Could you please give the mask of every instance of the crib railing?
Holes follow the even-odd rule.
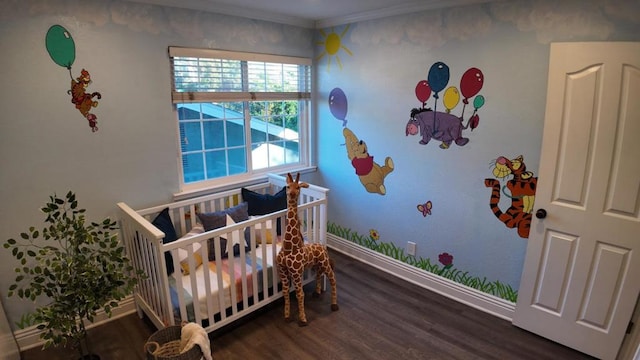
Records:
[[[279,281],[275,259],[277,252],[276,241],[257,248],[258,240],[266,238],[266,232],[271,231],[272,239],[277,239],[276,227],[266,228],[267,220],[274,224],[279,217],[283,223],[286,219],[286,209],[163,245],[164,233],[150,223],[156,215],[169,206],[171,217],[179,237],[196,226],[196,213],[222,210],[237,204],[242,200],[240,188],[231,190],[136,211],[124,203],[119,203],[121,233],[128,253],[135,267],[147,275],[147,279],[140,279],[134,297],[140,316],[146,314],[157,328],[179,324],[182,320],[201,322],[208,331],[212,331],[268,304],[282,297],[282,292],[277,285]],[[170,251],[174,260],[178,258],[179,249],[185,250],[192,249],[193,244],[200,243],[199,254],[207,266],[209,239],[213,239],[216,253],[221,254],[220,238],[232,239],[234,232],[241,237],[248,226],[251,252],[241,251],[238,257],[229,257],[226,265],[216,260],[214,275],[204,270],[204,289],[199,289],[195,270],[185,280],[180,276],[173,276],[174,289],[182,289],[189,284],[192,291],[190,303],[181,290],[175,292],[172,300],[170,279],[167,275],[164,251]],[[327,189],[312,185],[301,190],[298,212],[301,222],[301,230],[307,242],[326,242]],[[210,295],[212,284],[223,290],[223,265],[233,269],[236,261],[245,265],[247,261],[252,265],[248,271],[244,266],[239,266],[241,273],[229,272],[230,295],[227,299],[221,290],[216,296],[206,296],[206,307],[201,308],[199,299],[201,290]],[[269,182],[248,187],[255,192],[274,193],[286,185],[285,178],[278,176],[269,176]],[[188,257],[189,269],[197,269],[194,257]],[[227,252],[232,253],[232,241],[227,241]],[[314,281],[308,272],[304,283]],[[180,266],[176,264],[176,272],[180,273]],[[236,289],[236,280],[240,280]]]

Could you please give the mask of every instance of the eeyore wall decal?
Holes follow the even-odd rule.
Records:
[[[406,136],[420,134],[421,138],[419,144],[426,145],[432,139],[441,141],[440,148],[448,149],[453,141],[459,146],[463,146],[470,142],[468,138],[462,136],[462,131],[468,128],[475,129],[479,123],[479,116],[476,111],[484,105],[484,97],[476,94],[481,90],[484,80],[482,72],[476,68],[470,68],[463,75],[460,82],[460,91],[454,86],[448,87],[444,92],[442,102],[447,112],[437,111],[439,92],[443,90],[449,81],[449,67],[441,62],[436,62],[430,68],[428,80],[420,80],[416,86],[415,93],[418,99],[422,104],[422,108],[415,108],[411,110],[410,117],[405,130]],[[473,102],[474,109],[473,113],[464,125],[464,112],[469,99],[475,95]],[[460,100],[460,92],[464,98],[461,116],[455,116],[451,112],[458,104]],[[425,106],[432,92],[435,103],[433,110]]]
[[[471,117],[463,127],[463,120],[454,115],[442,112],[435,112],[428,108],[419,109],[415,108],[411,110],[411,116],[409,121],[406,126],[406,136],[418,134],[418,129],[421,136],[420,144],[427,145],[432,138],[441,141],[440,148],[445,149],[449,148],[450,144],[454,142],[459,146],[463,146],[467,144],[469,139],[462,136],[462,130],[467,129],[471,121]]]

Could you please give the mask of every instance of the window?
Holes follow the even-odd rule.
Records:
[[[176,110],[180,142],[181,176],[183,187],[195,187],[235,177],[240,180],[258,174],[278,170],[285,170],[309,165],[309,144],[308,137],[311,90],[311,59],[251,53],[243,53],[206,49],[169,47],[173,82],[172,99]]]

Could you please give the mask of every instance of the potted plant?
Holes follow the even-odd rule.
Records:
[[[90,351],[85,321],[92,322],[100,308],[109,318],[120,300],[130,294],[142,274],[134,271],[118,238],[116,222],[107,218],[99,223],[92,222],[88,225],[85,219],[85,209],[79,209],[75,194],[69,191],[64,198],[53,195],[41,210],[46,214],[46,226],[39,230],[32,226],[28,231],[21,233],[19,239],[8,239],[4,245],[21,264],[14,270],[17,274],[14,284],[10,286],[8,294],[33,301],[44,299],[44,305],[37,306],[34,313],[27,316],[31,323],[36,324],[44,341],[44,348],[61,345],[77,348],[82,359],[100,359]]]

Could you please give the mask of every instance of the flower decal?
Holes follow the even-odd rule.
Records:
[[[453,257],[452,255],[445,252],[440,254],[439,254],[438,258],[440,263],[446,267],[448,267],[452,266],[453,262]]]
[[[369,234],[371,239],[375,241],[379,239],[380,237],[379,233],[374,229],[370,229],[370,230]]]
[[[453,255],[445,252],[440,254],[439,253],[438,258],[439,262],[443,265],[443,267],[438,273],[438,275],[442,275],[444,271],[445,271],[453,266]]]

